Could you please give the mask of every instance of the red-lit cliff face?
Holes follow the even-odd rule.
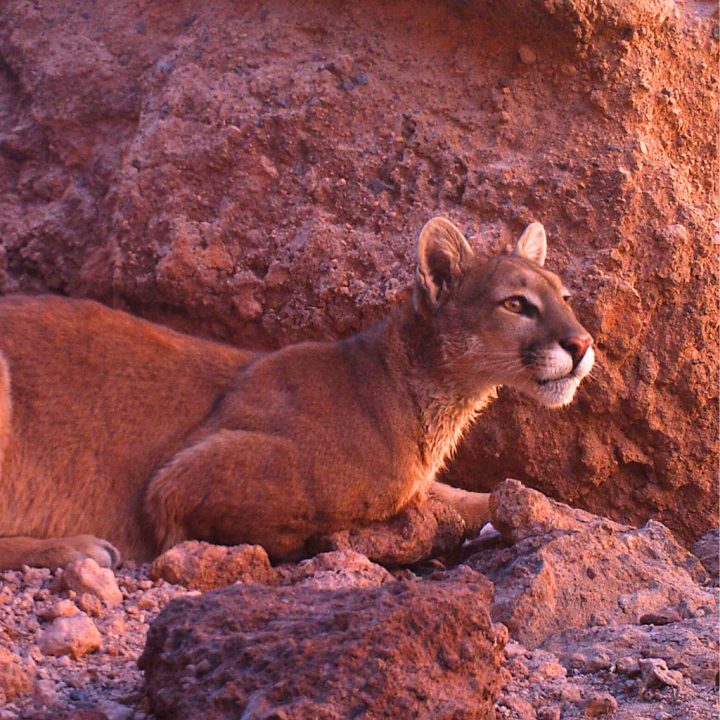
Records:
[[[477,245],[507,243],[532,219],[545,223],[551,246],[548,265],[563,274],[575,294],[577,313],[598,340],[598,367],[570,410],[551,412],[506,392],[471,433],[448,473],[450,480],[472,488],[487,488],[508,475],[517,477],[556,497],[626,522],[657,517],[689,541],[714,522],[717,418],[716,289],[712,252],[715,151],[717,24],[713,2],[541,0],[517,2],[227,2],[101,3],[7,1],[0,14],[0,282],[2,292],[49,291],[94,297],[182,329],[257,347],[272,347],[307,337],[341,337],[373,321],[403,299],[412,280],[415,236],[428,217],[443,212],[465,229]]]

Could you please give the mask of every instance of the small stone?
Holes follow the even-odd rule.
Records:
[[[587,659],[584,665],[584,670],[587,672],[594,673],[603,670],[607,670],[612,666],[611,659],[606,653],[596,653]]]
[[[654,720],[672,720],[672,716],[671,714],[664,711],[658,711],[654,716]]]
[[[536,63],[537,59],[536,53],[533,49],[526,45],[521,45],[518,49],[518,56],[520,60],[523,64],[530,65]]]
[[[587,717],[595,717],[613,713],[618,709],[618,704],[614,697],[608,693],[598,693],[592,695],[588,700],[583,711]]]
[[[83,612],[73,616],[57,618],[43,633],[39,641],[39,646],[44,655],[71,655],[76,659],[101,647],[102,641],[99,631],[91,619]]]
[[[103,627],[104,632],[109,635],[120,636],[125,635],[127,628],[123,616],[118,614],[110,618]]]
[[[6,701],[10,701],[18,695],[31,692],[34,676],[34,664],[26,662],[21,658],[0,645],[0,696],[4,695]]]
[[[66,587],[77,594],[90,593],[102,600],[109,606],[114,606],[121,602],[123,598],[118,586],[114,573],[109,569],[100,567],[96,561],[90,558],[69,563],[64,569],[63,580]]]
[[[156,598],[151,595],[145,595],[140,597],[137,604],[140,610],[152,610],[157,609],[158,603]]]
[[[639,665],[644,685],[648,689],[655,687],[669,686],[670,687],[681,687],[684,678],[680,672],[668,669],[665,660],[658,658],[639,659]]]
[[[639,675],[640,671],[638,662],[635,658],[628,656],[618,659],[615,665],[618,673],[631,677]]]
[[[716,581],[720,578],[720,530],[715,529],[706,533],[693,547],[693,553],[701,562],[710,576]]]
[[[547,706],[540,708],[537,712],[537,720],[561,720],[561,711],[560,707],[556,706]]]
[[[681,616],[675,609],[669,609],[662,612],[650,613],[643,614],[639,619],[639,623],[642,625],[657,625],[657,626],[670,624],[681,621]]]
[[[53,620],[59,617],[69,617],[78,613],[78,608],[72,600],[67,599],[63,599],[55,602],[50,608],[40,615],[41,619],[49,620]]]
[[[48,707],[57,703],[58,695],[56,687],[56,683],[48,679],[41,679],[36,682],[33,691],[33,700],[35,704],[41,707]]]
[[[23,566],[23,581],[25,585],[31,588],[38,588],[42,585],[43,581],[50,577],[50,570],[43,568],[31,568],[27,566]]]
[[[559,696],[564,701],[568,703],[577,705],[581,702],[583,695],[581,688],[570,684],[565,684],[560,690]]]
[[[268,156],[261,155],[259,159],[260,164],[263,169],[266,173],[269,176],[273,179],[277,179],[279,176],[279,172],[277,168],[270,158],[266,157]]]
[[[96,595],[89,593],[81,593],[78,597],[76,603],[80,610],[93,617],[98,617],[102,611],[102,602]]]

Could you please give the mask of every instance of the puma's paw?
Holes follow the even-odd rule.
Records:
[[[59,554],[55,561],[58,566],[63,566],[76,560],[90,558],[94,560],[102,567],[115,569],[122,561],[121,552],[110,543],[92,535],[80,535],[59,539],[56,550]]]

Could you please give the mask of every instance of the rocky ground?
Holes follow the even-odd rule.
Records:
[[[31,718],[110,720],[156,718],[282,718],[288,720],[355,717],[492,718],[539,720],[609,717],[627,720],[705,720],[716,713],[718,671],[717,532],[696,549],[707,565],[681,547],[665,527],[654,521],[637,530],[557,503],[515,481],[505,481],[493,495],[494,521],[501,533],[491,528],[453,553],[404,568],[386,569],[347,546],[296,564],[272,567],[259,547],[223,548],[195,542],[176,547],[150,565],[127,565],[114,573],[83,560],[54,573],[32,568],[2,574],[0,589],[0,692],[5,700],[0,719]],[[387,552],[388,535],[378,535],[377,546]],[[372,554],[371,539],[365,535],[363,545]],[[411,521],[424,531],[416,513]]]

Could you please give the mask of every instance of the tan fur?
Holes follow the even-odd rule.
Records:
[[[488,518],[487,497],[437,485],[433,479],[469,424],[494,395],[497,385],[512,384],[551,404],[569,401],[581,370],[556,369],[568,362],[556,344],[567,336],[589,337],[562,299],[560,280],[523,256],[480,260],[450,221],[437,218],[426,225],[420,238],[417,282],[413,301],[368,330],[340,342],[298,344],[264,355],[182,335],[90,301],[16,296],[0,299],[0,569],[29,564],[56,566],[87,555],[106,565],[118,562],[115,546],[127,557],[145,560],[183,540],[193,538],[226,544],[259,543],[277,560],[297,558],[311,536],[390,517],[415,497],[431,493],[456,506],[473,530]],[[500,286],[506,295],[532,291],[543,304],[543,317],[535,323],[512,315],[497,296]],[[536,257],[544,247],[536,231],[531,244]],[[585,373],[592,361],[586,358],[577,366]],[[529,351],[533,361],[520,361]]]

